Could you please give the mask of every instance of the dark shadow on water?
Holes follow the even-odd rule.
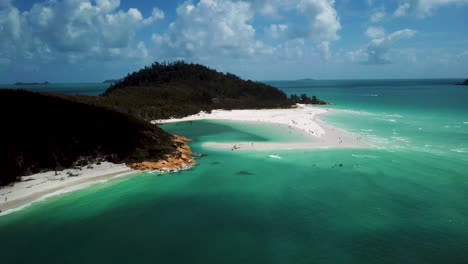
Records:
[[[20,225],[12,225],[6,230],[2,230],[2,263],[31,263],[39,260],[44,263],[318,263],[468,263],[467,249],[468,233],[445,227],[427,227],[411,221],[374,229],[359,225],[333,225],[337,217],[343,217],[327,204],[319,200],[313,200],[306,203],[292,204],[272,204],[249,199],[249,197],[219,193],[209,195],[196,193],[143,201],[131,201],[113,210],[107,211],[93,218],[55,223],[53,219],[48,222],[35,223],[26,221]]]
[[[263,137],[234,128],[230,126],[215,122],[202,120],[202,121],[183,122],[173,123],[162,125],[160,127],[165,130],[171,133],[185,136],[191,139],[195,142],[199,141],[200,137],[206,138],[207,137],[223,133],[235,132],[239,136],[232,140],[236,140],[261,141],[267,141],[267,139]]]
[[[237,175],[255,175],[255,174],[248,171],[240,171],[235,174]]]

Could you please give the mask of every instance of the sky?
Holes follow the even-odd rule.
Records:
[[[53,82],[100,82],[107,79],[120,78],[155,61],[183,60],[203,64],[222,72],[230,72],[247,79],[258,80],[287,80],[307,78],[320,79],[382,79],[405,78],[468,78],[468,0],[227,0],[0,0],[0,83],[48,81]]]

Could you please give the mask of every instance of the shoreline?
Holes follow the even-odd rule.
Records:
[[[83,167],[77,167],[60,171],[55,176],[55,171],[50,171],[21,177],[21,181],[0,188],[0,217],[20,210],[38,202],[48,199],[48,198],[86,188],[96,184],[106,182],[112,179],[133,175],[138,175],[150,171],[158,171],[162,173],[170,173],[188,169],[197,164],[193,159],[191,149],[186,143],[191,140],[180,136],[174,136],[173,145],[176,154],[167,155],[161,160],[127,164],[116,164],[108,162],[104,162],[98,165],[96,164],[87,165]]]
[[[34,204],[59,195],[72,192],[78,190],[83,189],[96,184],[106,182],[112,179],[128,176],[141,173],[122,164],[116,164],[105,162],[99,165],[91,165],[81,169],[68,169],[59,171],[57,175],[52,171],[22,177],[22,181],[0,188],[0,216],[2,216],[21,210]]]
[[[298,108],[286,109],[237,110],[214,110],[210,113],[203,112],[182,118],[175,119],[157,120],[152,121],[153,124],[163,124],[179,122],[186,122],[203,120],[232,121],[255,123],[264,123],[280,125],[284,126],[290,129],[294,129],[311,138],[310,141],[302,142],[227,142],[220,143],[216,142],[206,142],[201,146],[214,149],[238,151],[241,150],[252,150],[256,151],[271,150],[306,149],[352,148],[369,148],[372,146],[361,139],[361,137],[329,124],[319,119],[319,116],[329,113],[333,110],[302,105],[298,104]]]

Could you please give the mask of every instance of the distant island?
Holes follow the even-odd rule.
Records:
[[[111,84],[116,83],[122,80],[123,79],[108,79],[110,80],[106,80],[102,83],[107,84]]]
[[[21,180],[21,176],[47,171],[55,171],[103,161],[126,164],[132,168],[142,170],[148,169],[166,171],[171,168],[178,169],[195,164],[192,158],[190,149],[186,144],[189,140],[182,137],[171,135],[148,121],[189,116],[203,111],[210,112],[215,109],[223,109],[227,110],[240,109],[291,108],[298,104],[328,104],[314,96],[310,97],[304,94],[287,96],[283,91],[269,85],[242,79],[230,73],[221,73],[202,65],[178,61],[173,63],[155,63],[112,84],[102,96],[57,95],[11,90],[0,90],[0,111],[4,114],[3,119],[8,128],[0,131],[0,144],[2,148],[0,155],[0,162],[3,172],[0,176],[0,186]],[[33,85],[18,82],[17,85]],[[35,130],[31,134],[31,128],[40,128]],[[20,104],[28,107],[17,108]]]
[[[31,83],[25,82],[17,82],[13,84],[15,85],[49,85],[50,83],[51,82],[46,81],[41,83],[35,82],[29,82]]]
[[[457,85],[461,85],[468,86],[468,79],[464,80],[462,83],[458,83]]]
[[[302,79],[296,80],[299,81],[315,81],[315,79],[307,78]]]

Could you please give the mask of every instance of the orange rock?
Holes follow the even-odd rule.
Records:
[[[140,170],[144,171],[149,170],[158,170],[164,172],[178,171],[179,170],[188,168],[189,166],[193,166],[197,164],[193,159],[191,149],[186,143],[191,141],[190,139],[180,136],[175,135],[173,139],[173,146],[175,150],[175,153],[171,155],[166,155],[165,158],[158,161],[147,161],[139,163],[128,164],[129,167],[136,170]]]

